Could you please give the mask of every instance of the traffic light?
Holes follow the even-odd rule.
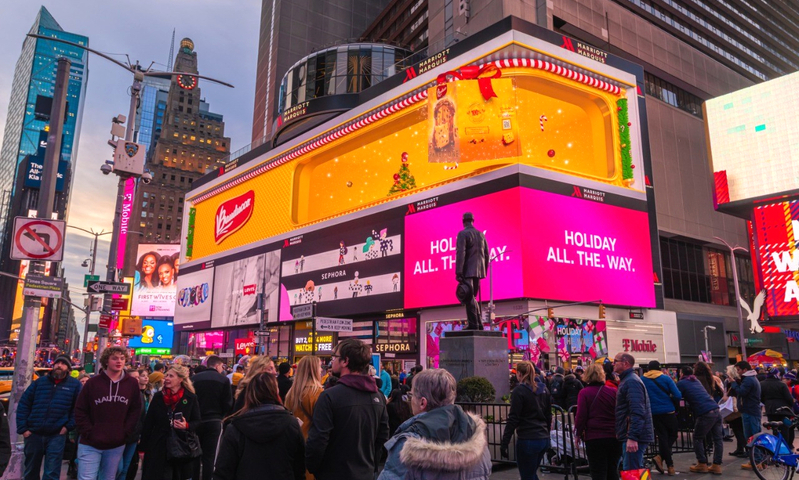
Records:
[[[599,307],[599,311],[598,318],[601,319],[605,319],[606,317],[606,307],[602,304],[600,304]]]
[[[555,317],[554,313],[554,309],[552,308],[547,308],[547,316],[549,319],[553,319]]]

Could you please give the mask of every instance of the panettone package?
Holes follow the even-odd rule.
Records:
[[[477,80],[460,80],[431,87],[428,92],[429,163],[455,163],[520,156],[516,110],[515,80],[511,78],[496,78],[489,80],[496,96],[486,100]]]

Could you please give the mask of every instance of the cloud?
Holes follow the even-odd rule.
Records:
[[[4,2],[0,21],[0,85],[0,142],[4,131],[14,71],[24,38],[35,18],[41,4],[45,6],[66,31],[88,36],[91,47],[123,61],[126,53],[146,67],[155,62],[154,68],[164,70],[167,64],[172,30],[176,29],[176,44],[185,36],[194,41],[201,73],[236,85],[232,89],[200,81],[200,88],[212,111],[225,115],[226,135],[231,137],[232,152],[250,143],[261,4],[261,0],[194,0],[189,3],[170,0],[120,0],[112,2],[105,0],[44,0],[40,2]],[[92,55],[88,63],[89,72],[68,222],[72,225],[97,231],[112,229],[117,177],[102,175],[98,168],[104,160],[112,158],[108,144],[111,117],[121,113],[128,116],[131,74],[112,63]],[[83,276],[88,271],[80,265],[88,256],[91,237],[71,229],[66,239],[64,267],[74,303],[82,304]],[[110,236],[102,237],[98,250],[98,270],[104,278]],[[75,311],[79,331],[83,331],[83,313]]]

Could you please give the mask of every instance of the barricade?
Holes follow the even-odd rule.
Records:
[[[678,421],[678,431],[676,443],[672,446],[672,454],[687,453],[693,453],[693,440],[692,442],[694,422],[693,416],[689,408],[682,401],[681,404],[676,410]],[[656,435],[655,440],[649,445],[645,454],[645,458],[648,463],[659,454],[658,439]],[[709,444],[710,449],[713,444]]]

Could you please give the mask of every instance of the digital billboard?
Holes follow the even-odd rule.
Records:
[[[603,203],[608,199],[601,191],[589,199],[582,195],[578,197],[520,187],[516,187],[405,216],[406,245],[405,266],[405,308],[418,308],[457,303],[455,296],[456,281],[454,267],[457,234],[462,228],[461,218],[464,212],[473,212],[476,227],[485,233],[493,263],[493,284],[494,300],[528,297],[562,301],[601,302],[605,304],[644,307],[655,307],[652,258],[647,211]],[[481,286],[483,302],[488,299],[490,278],[485,278]]]
[[[278,321],[278,306],[281,250],[276,250],[215,266],[214,295],[212,313],[212,324],[213,328],[256,324],[260,322],[256,309],[256,299],[259,294],[264,294],[264,321]]]
[[[177,284],[177,290],[174,319],[175,327],[180,326],[179,329],[199,326],[210,321],[212,309],[211,308],[213,292],[214,268],[207,268],[194,272],[180,275]]]
[[[145,348],[168,349],[172,349],[174,335],[173,322],[163,320],[147,319],[142,319],[142,335],[131,338],[128,343],[128,348]]]
[[[402,307],[402,230],[403,222],[401,214],[393,215],[374,215],[288,239],[282,251],[281,294],[281,311],[280,320],[291,320],[290,306],[317,302],[317,314],[323,316],[333,316],[382,311]]]
[[[797,232],[799,232],[799,200],[761,206],[754,209],[753,218],[754,242],[758,271],[762,286],[766,291],[765,307],[769,317],[795,316],[799,314],[799,263],[799,251],[797,251]]]
[[[175,307],[176,285],[178,276],[180,245],[176,244],[140,244],[138,247],[132,296],[131,315],[150,317],[174,317]]]
[[[709,148],[716,189],[716,201],[719,205],[782,193],[796,192],[799,187],[799,97],[789,93],[799,89],[799,73],[793,73],[709,100],[704,105]]]

